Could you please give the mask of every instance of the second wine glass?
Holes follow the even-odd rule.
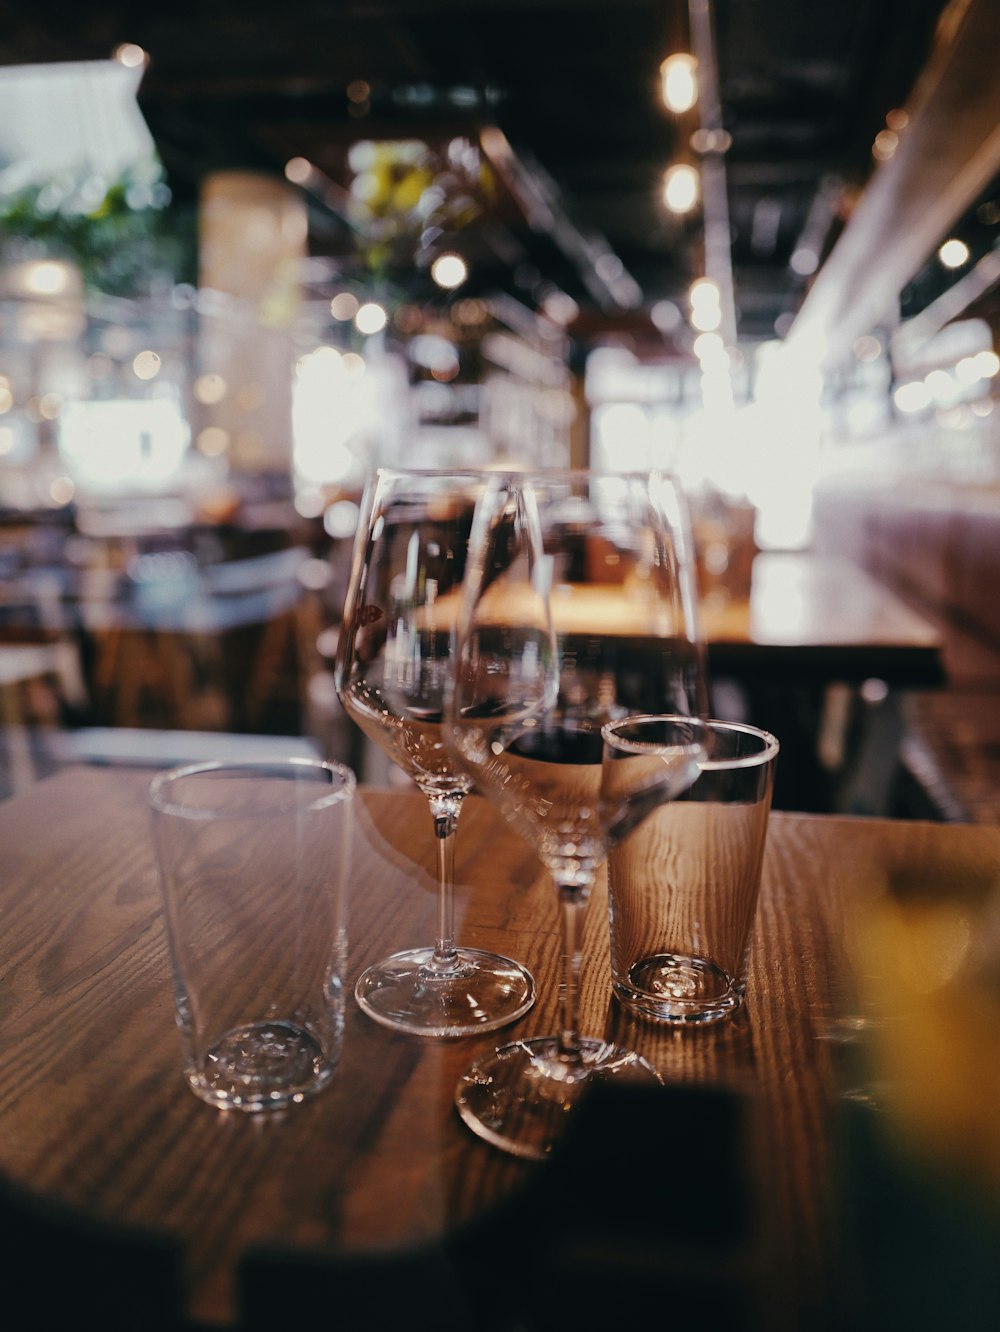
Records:
[[[354,994],[364,1012],[387,1027],[420,1035],[451,1038],[490,1030],[515,1020],[529,1009],[534,999],[534,980],[522,965],[498,954],[455,945],[453,923],[454,841],[463,801],[472,786],[468,775],[456,768],[441,735],[443,697],[450,682],[453,621],[465,568],[474,504],[484,482],[480,475],[379,469],[370,480],[363,501],[338,650],[335,680],[338,694],[348,715],[413,781],[428,800],[436,837],[438,872],[438,926],[435,944],[397,953],[369,967],[358,980]]]
[[[633,1052],[578,1033],[582,916],[595,878],[610,845],[627,834],[645,814],[695,780],[704,751],[705,682],[686,509],[677,486],[667,476],[568,472],[492,478],[478,507],[458,628],[455,686],[446,720],[446,737],[462,767],[541,857],[557,889],[562,925],[561,1011],[557,1034],[509,1043],[475,1064],[458,1084],[457,1105],[464,1120],[481,1137],[517,1155],[539,1158],[549,1152],[584,1084],[591,1076],[654,1078],[653,1070]],[[604,759],[602,728],[627,716],[649,712],[678,714],[691,720],[687,734],[664,745],[641,745],[609,766]]]

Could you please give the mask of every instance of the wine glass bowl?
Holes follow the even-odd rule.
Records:
[[[454,840],[462,803],[472,784],[470,776],[457,768],[442,736],[442,709],[452,673],[452,639],[457,596],[465,572],[469,533],[482,478],[476,474],[378,469],[365,490],[338,648],[335,683],[345,711],[373,743],[410,777],[427,799],[435,832],[438,874],[438,928],[434,945],[400,951],[368,968],[357,981],[354,994],[363,1011],[386,1027],[419,1035],[454,1037],[490,1030],[522,1017],[534,1001],[534,980],[518,962],[486,951],[455,945],[453,922]]]
[[[668,713],[696,717],[705,712],[704,653],[698,630],[690,539],[684,502],[670,477],[567,472],[516,474],[491,478],[478,505],[458,623],[454,688],[446,718],[446,737],[459,765],[537,852],[555,882],[562,920],[561,1010],[558,1034],[511,1043],[478,1062],[460,1081],[456,1096],[459,1112],[475,1133],[519,1156],[544,1157],[558,1137],[566,1114],[591,1076],[655,1079],[655,1071],[634,1053],[577,1032],[581,921],[595,875],[614,838],[627,832],[641,807],[624,781],[638,764],[614,762],[611,778],[605,773],[603,727],[635,713]],[[645,773],[642,796],[649,808],[697,777],[698,737],[682,759],[674,754],[672,782],[661,757],[659,787]]]

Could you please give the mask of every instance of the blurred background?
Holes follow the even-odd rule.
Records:
[[[359,3],[178,0],[166,10],[98,0],[82,7],[0,5],[0,657],[6,793],[68,758],[164,759],[193,756],[176,733],[293,738],[334,757],[351,753],[330,670],[361,486],[373,465],[584,465],[676,469],[693,497],[705,587],[738,596],[758,550],[831,552],[856,561],[926,613],[946,633],[950,689],[921,709],[919,738],[963,771],[1000,758],[1000,613],[989,587],[1000,540],[1000,417],[996,412],[1000,205],[1000,86],[994,71],[1000,16],[992,0],[844,0],[832,7],[781,0],[504,0]],[[993,817],[992,799],[955,801],[938,791],[934,816]],[[956,733],[977,752],[956,754]]]

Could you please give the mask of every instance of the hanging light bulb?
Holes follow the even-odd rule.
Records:
[[[664,176],[663,187],[663,203],[670,211],[679,214],[684,214],[691,211],[699,200],[700,188],[698,173],[693,166],[686,164],[676,164],[668,169]]]
[[[702,277],[695,281],[689,289],[689,297],[691,308],[690,322],[693,327],[701,332],[714,332],[720,328],[722,321],[719,289],[717,284],[709,278]]]
[[[707,277],[703,277],[694,281],[689,290],[689,298],[692,309],[705,308],[719,308],[721,298],[718,284]]]
[[[691,326],[700,332],[714,332],[720,328],[722,321],[722,313],[719,305],[694,305],[692,309],[690,319]]]
[[[361,305],[357,310],[354,317],[354,323],[359,332],[367,336],[381,332],[386,326],[388,321],[387,313],[381,305],[372,300]]]
[[[693,55],[686,53],[676,53],[663,61],[660,67],[662,96],[665,106],[674,113],[681,114],[691,109],[698,100],[697,60]]]
[[[968,247],[962,240],[955,238],[949,238],[938,249],[938,258],[943,265],[950,269],[956,269],[964,265],[970,259],[970,252]]]

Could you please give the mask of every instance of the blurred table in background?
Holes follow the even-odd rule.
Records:
[[[775,732],[783,746],[776,776],[776,806],[813,812],[887,813],[903,730],[903,691],[940,686],[945,681],[938,628],[850,561],[806,552],[758,553],[746,570],[750,582],[731,590],[721,576],[701,598],[702,626],[707,648],[712,712],[725,719],[747,721]],[[641,579],[630,586],[631,570],[621,570],[622,582],[556,586],[551,607],[558,633],[607,636],[634,657],[637,671],[653,670],[663,642],[655,637]],[[459,598],[453,593],[436,601],[436,612],[442,627],[453,623]]]
[[[830,475],[817,489],[814,502],[815,541],[819,552],[844,554],[926,617],[939,631],[947,688],[914,695],[903,754],[905,770],[914,790],[916,808],[928,817],[1000,823],[1000,599],[996,594],[996,571],[1000,557],[1000,481],[995,440],[987,433],[981,436],[955,431],[899,439],[892,448],[868,450],[849,467]]]
[[[764,552],[754,557],[749,599],[718,593],[703,600],[703,621],[712,675],[810,680],[823,684],[838,681],[858,683],[876,677],[895,687],[928,686],[942,684],[941,637],[934,625],[865,571],[845,559],[806,552]]]
[[[883,815],[895,812],[907,723],[907,697],[912,690],[940,688],[946,681],[940,631],[933,622],[905,603],[894,591],[850,561],[827,552],[768,552],[755,555],[748,599],[715,594],[704,601],[704,622],[716,711],[772,730],[782,743],[775,788],[775,807],[809,811]]]

